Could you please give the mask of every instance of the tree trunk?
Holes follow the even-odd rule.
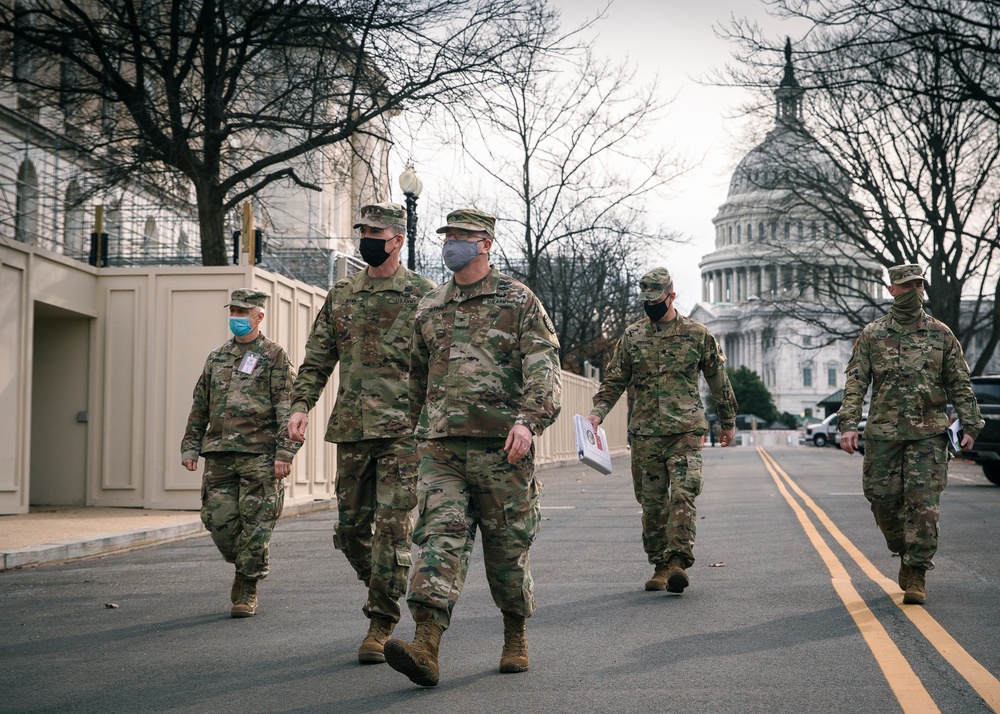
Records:
[[[229,242],[225,233],[224,219],[225,215],[221,200],[216,200],[212,186],[196,182],[195,186],[197,199],[202,258],[203,266],[220,266],[229,264]]]

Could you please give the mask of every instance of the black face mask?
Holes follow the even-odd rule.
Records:
[[[643,306],[646,314],[652,322],[657,322],[667,314],[668,310],[666,300],[665,300],[651,304],[644,302]]]
[[[362,257],[366,263],[373,267],[379,267],[388,260],[390,253],[385,250],[386,241],[382,239],[366,237],[361,237],[359,249]]]

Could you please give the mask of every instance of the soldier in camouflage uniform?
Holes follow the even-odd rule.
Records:
[[[864,436],[863,490],[890,551],[900,556],[899,584],[904,593],[903,603],[924,604],[926,600],[925,572],[933,567],[932,559],[937,549],[940,496],[947,483],[949,420],[944,407],[952,402],[965,432],[959,447],[969,449],[984,425],[970,382],[969,372],[962,348],[948,326],[923,312],[924,282],[921,267],[912,263],[889,268],[889,292],[895,298],[888,314],[866,325],[856,343],[847,370],[843,403],[839,413],[842,450],[851,455],[858,446],[858,425],[866,392],[872,386],[872,400]]]
[[[412,644],[393,638],[384,647],[388,664],[422,686],[435,686],[439,680],[438,647],[464,583],[477,528],[481,530],[485,567],[492,597],[504,616],[504,644],[500,662],[500,672],[524,672],[529,665],[524,622],[536,610],[528,552],[540,526],[539,485],[533,474],[533,437],[554,421],[559,410],[561,389],[558,341],[552,324],[540,302],[527,287],[500,272],[489,263],[496,218],[473,208],[451,212],[439,233],[446,233],[442,259],[454,273],[453,279],[424,297],[417,310],[410,367],[410,409],[420,446],[419,515],[414,537],[418,551],[407,600],[417,626]]]
[[[192,407],[181,446],[183,467],[195,472],[199,455],[205,458],[201,518],[226,561],[235,564],[235,577],[231,589],[232,617],[251,617],[257,613],[257,583],[268,574],[269,542],[283,505],[284,490],[283,479],[290,473],[291,463],[299,445],[288,439],[286,432],[289,415],[289,391],[294,375],[284,349],[259,333],[267,294],[252,289],[236,289],[230,296],[230,327],[235,337],[210,354],[194,391]]]
[[[410,420],[407,385],[413,320],[419,298],[434,287],[434,283],[400,264],[400,252],[405,243],[406,210],[396,203],[365,205],[355,226],[361,234],[360,251],[369,268],[339,281],[331,290],[314,323],[292,392],[291,437],[304,440],[308,412],[315,405],[336,365],[340,365],[339,391],[326,431],[326,441],[338,443],[336,488],[339,516],[333,535],[335,547],[342,551],[369,592],[363,609],[370,627],[357,652],[360,664],[385,662],[383,647],[400,617],[399,599],[404,595],[411,558],[412,511],[416,504],[416,455]]]
[[[708,428],[699,391],[699,373],[704,376],[717,404],[721,447],[729,446],[734,438],[737,403],[724,364],[726,355],[706,327],[679,314],[673,304],[676,296],[671,277],[664,267],[649,271],[640,281],[640,295],[647,317],[626,328],[606,369],[605,377],[594,397],[590,420],[596,429],[626,389],[634,386],[635,396],[629,427],[634,493],[642,509],[643,546],[654,569],[654,576],[645,583],[645,590],[681,593],[690,584],[686,571],[694,563],[693,548],[696,530],[695,499],[702,491],[702,438]]]

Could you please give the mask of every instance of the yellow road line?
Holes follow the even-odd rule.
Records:
[[[825,541],[805,511],[791,495],[776,470],[776,462],[759,446],[757,450],[782,495],[792,509],[812,544],[830,571],[833,586],[864,638],[905,714],[927,714],[940,711],[906,659],[852,584],[849,574]]]
[[[871,562],[840,530],[825,513],[781,468],[773,457],[762,448],[757,448],[766,462],[770,461],[778,472],[867,576],[884,590],[942,656],[971,686],[994,712],[1000,712],[1000,681],[968,653],[921,605],[902,605],[903,594],[896,581],[882,574]]]

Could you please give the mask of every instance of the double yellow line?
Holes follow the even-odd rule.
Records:
[[[792,490],[868,577],[882,588],[938,652],[970,685],[994,711],[1000,713],[1000,681],[968,654],[922,606],[902,604],[903,593],[895,581],[882,574],[798,485],[783,471],[774,458],[761,447],[757,447],[758,453],[781,493],[795,514],[812,544],[830,571],[834,588],[862,634],[905,713],[927,713],[940,711],[906,659],[852,584],[849,574],[803,508],[788,490]]]

